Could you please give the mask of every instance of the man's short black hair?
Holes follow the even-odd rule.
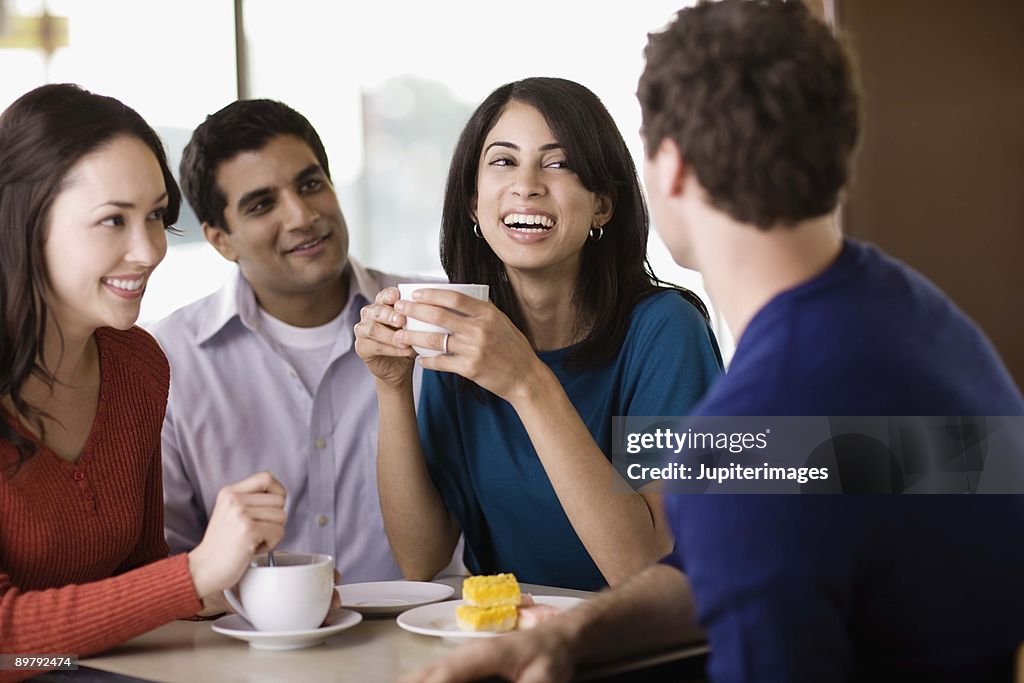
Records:
[[[327,156],[320,138],[315,129],[304,116],[281,102],[264,99],[236,101],[208,117],[194,132],[184,151],[180,166],[180,180],[183,193],[195,212],[199,221],[227,231],[224,215],[227,199],[215,180],[219,165],[243,152],[260,150],[273,138],[283,135],[294,135],[308,144],[329,180],[330,174]]]

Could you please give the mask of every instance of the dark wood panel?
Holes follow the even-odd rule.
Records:
[[[855,50],[864,92],[865,132],[843,218],[847,232],[878,245],[920,270],[947,292],[989,334],[1020,386],[1024,384],[1024,3],[1017,0],[836,0],[837,23]]]

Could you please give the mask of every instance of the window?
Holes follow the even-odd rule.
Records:
[[[667,23],[686,0],[602,4],[521,0],[514,6],[463,0],[434,3],[325,3],[314,0],[293,0],[287,12],[264,0],[248,0],[243,4],[251,96],[280,99],[304,113],[319,131],[330,156],[333,175],[351,233],[351,253],[372,266],[399,273],[441,273],[438,252],[438,232],[446,173],[456,139],[472,110],[495,86],[527,76],[554,75],[576,80],[596,92],[610,110],[641,169],[640,111],[635,95],[647,33]],[[692,288],[706,299],[699,274],[677,267],[653,230],[649,256],[658,277]]]
[[[286,6],[266,0],[242,0],[248,96],[280,99],[305,114],[320,132],[331,160],[332,173],[351,233],[351,253],[368,265],[399,273],[439,274],[438,229],[447,166],[459,131],[476,105],[497,85],[526,76],[555,75],[579,81],[597,93],[609,108],[641,169],[640,112],[634,95],[647,33],[666,23],[685,0],[654,0],[596,6],[591,3],[520,0],[512,11],[507,5],[471,1],[346,3],[294,0]],[[7,0],[8,25],[17,17],[39,17],[45,12],[66,19],[67,41],[50,55],[40,49],[0,49],[0,106],[42,82],[76,82],[91,90],[119,98],[140,112],[163,137],[173,170],[195,125],[237,97],[234,3],[193,0],[159,3],[130,0]],[[184,235],[170,238],[169,254],[149,283],[140,318],[145,324],[217,289],[234,267],[205,243],[191,211],[186,207],[178,225]],[[705,297],[699,275],[676,266],[653,230],[649,257],[659,277],[692,288]]]
[[[203,0],[177,0],[173,3],[138,2],[134,0],[48,0],[6,0],[7,30],[26,29],[26,39],[37,45],[35,32],[43,12],[53,16],[59,33],[56,49],[50,54],[38,47],[0,48],[0,107],[4,108],[23,93],[44,83],[73,82],[100,94],[116,97],[138,111],[159,133],[167,149],[170,165],[176,173],[182,149],[194,128],[208,114],[236,97],[233,4]],[[191,210],[185,206],[178,224],[185,234],[181,237],[171,236],[168,256],[151,278],[143,303],[141,322],[156,320],[180,306],[208,293],[217,287],[232,267],[203,242]]]

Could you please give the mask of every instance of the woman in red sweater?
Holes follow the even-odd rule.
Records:
[[[238,581],[254,554],[275,546],[283,534],[285,490],[269,473],[260,473],[221,491],[203,542],[189,553],[169,558],[163,534],[160,433],[168,393],[169,367],[155,340],[134,325],[148,277],[166,253],[166,232],[177,218],[181,199],[157,135],[136,112],[114,99],[96,95],[71,85],[47,85],[23,95],[0,116],[0,375],[0,654],[87,654],[100,651],[170,621],[197,613],[204,596],[216,594]]]

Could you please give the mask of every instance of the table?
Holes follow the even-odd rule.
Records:
[[[297,651],[274,652],[251,649],[247,643],[213,632],[209,622],[176,621],[131,640],[107,652],[80,660],[82,670],[47,679],[52,680],[127,681],[134,680],[198,683],[205,681],[232,683],[259,683],[275,681],[355,681],[362,683],[392,681],[452,652],[455,646],[437,638],[409,633],[399,627],[394,618],[365,618],[359,625],[330,637],[324,645]],[[613,680],[623,672],[643,669],[643,680],[703,680],[703,658],[707,651],[704,645],[695,645],[581,672],[579,680]],[[557,595],[590,598],[594,593],[523,584],[523,591],[541,595]],[[437,580],[455,587],[458,595],[463,577],[445,577]]]

